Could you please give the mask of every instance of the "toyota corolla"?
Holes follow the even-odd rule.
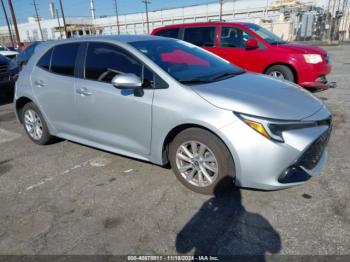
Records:
[[[301,184],[321,171],[327,160],[326,147],[331,129],[331,115],[322,102],[293,83],[279,80],[268,76],[245,72],[219,57],[194,45],[178,40],[152,36],[108,36],[75,39],[43,43],[37,47],[35,52],[21,73],[16,85],[15,104],[17,115],[30,139],[37,144],[49,144],[55,136],[115,153],[152,162],[159,165],[170,164],[177,178],[186,186],[194,191],[206,194],[212,193],[220,181],[231,181],[238,186],[270,190],[285,188]]]

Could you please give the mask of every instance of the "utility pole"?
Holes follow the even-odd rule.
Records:
[[[15,30],[16,37],[16,41],[18,46],[19,47],[21,43],[20,40],[19,32],[18,29],[17,22],[13,7],[12,2],[12,0],[8,0],[8,4],[10,9],[11,15]]]
[[[12,36],[12,32],[9,22],[6,10],[4,4],[3,0],[1,0],[3,10],[4,14],[8,29],[9,33],[10,40],[13,47],[15,47],[14,41]]]
[[[44,39],[41,26],[40,22],[40,18],[38,14],[37,4],[36,4],[35,0],[33,0],[33,3],[32,3],[34,7],[36,15],[36,17],[38,24],[39,29],[41,37],[41,40],[45,40]]]
[[[63,22],[64,29],[66,38],[68,38],[66,23],[65,19],[63,6],[62,1],[63,0],[59,0],[61,10]]]
[[[149,24],[148,9],[148,4],[152,3],[148,0],[142,0],[142,1],[145,5],[146,18],[147,28],[147,32],[149,35]]]
[[[219,0],[220,9],[219,14],[219,21],[222,22],[222,14],[223,4],[223,0]]]
[[[118,7],[117,0],[114,0],[115,4],[116,17],[117,21],[117,25],[118,35],[120,34],[120,29],[119,20]]]
[[[57,8],[55,9],[56,13],[56,17],[58,22],[60,37],[60,39],[62,39],[62,35],[60,21],[58,10]]]

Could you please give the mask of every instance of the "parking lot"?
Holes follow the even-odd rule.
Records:
[[[191,192],[179,183],[171,170],[144,162],[113,154],[67,141],[63,141],[47,146],[38,146],[31,142],[16,119],[10,99],[2,96],[0,105],[0,254],[204,254],[301,254],[305,255],[350,254],[350,101],[350,45],[326,47],[332,58],[333,72],[329,80],[337,82],[338,88],[314,94],[328,105],[333,114],[334,127],[329,146],[329,160],[327,166],[320,176],[314,178],[302,186],[280,191],[267,192],[245,189],[237,189],[223,196],[205,196]]]

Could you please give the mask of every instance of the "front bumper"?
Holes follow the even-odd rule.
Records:
[[[301,166],[300,161],[316,140],[330,128],[326,125],[286,131],[283,134],[285,142],[283,143],[275,142],[264,137],[239,120],[232,123],[232,124],[221,129],[224,139],[232,154],[235,162],[236,170],[236,185],[243,187],[254,188],[266,190],[274,190],[286,188],[302,184],[306,182],[311,177],[320,173],[326,163],[327,157],[327,151],[325,145],[319,157],[319,158],[311,169]],[[290,167],[296,167],[298,172],[290,173],[288,178],[283,179],[283,176]]]
[[[335,87],[335,83],[329,83],[327,80],[326,76],[331,73],[332,68],[329,62],[323,61],[322,63],[316,64],[311,64],[303,63],[297,67],[298,80],[298,84],[303,87],[307,89],[314,90],[325,90],[329,88]]]
[[[329,82],[324,74],[316,79],[316,81],[312,82],[306,82],[302,83],[302,86],[307,89],[311,91],[321,91],[326,90],[330,88],[336,88],[336,82]]]

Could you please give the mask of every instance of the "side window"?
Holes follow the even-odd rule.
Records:
[[[70,44],[66,44],[55,46],[53,50],[51,65],[51,72],[68,76],[74,76],[75,62],[80,44],[78,43],[72,43]]]
[[[184,32],[184,41],[186,41],[201,47],[215,47],[216,29],[215,27],[192,27],[190,28],[186,28]]]
[[[49,71],[50,69],[50,63],[53,50],[53,48],[52,48],[44,54],[40,59],[37,64],[37,66],[41,68]]]
[[[142,78],[142,67],[140,63],[126,52],[122,49],[116,46],[108,44],[100,43],[95,43],[91,42],[88,47],[85,66],[85,78],[110,83],[114,76],[121,73],[133,73],[138,76]]]
[[[156,35],[158,36],[174,38],[180,38],[178,37],[179,35],[179,28],[171,28],[169,29],[165,29],[157,32]]]
[[[220,43],[221,47],[246,48],[245,47],[245,45],[248,40],[252,38],[252,36],[246,32],[239,28],[235,27],[222,27],[220,39]]]

